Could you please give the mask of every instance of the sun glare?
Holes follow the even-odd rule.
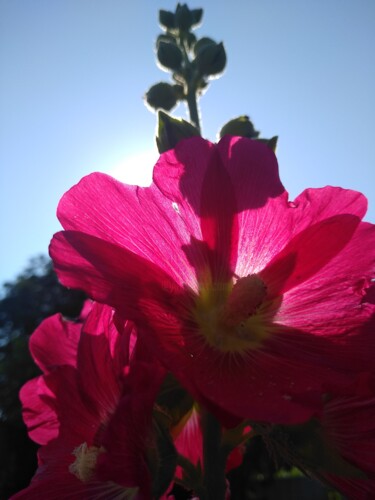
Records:
[[[124,183],[142,186],[149,186],[152,180],[152,174],[153,168],[159,156],[158,152],[155,150],[147,150],[137,154],[130,155],[122,160],[113,168],[109,172],[109,174]]]

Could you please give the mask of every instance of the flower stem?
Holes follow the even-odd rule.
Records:
[[[225,500],[226,487],[225,472],[225,455],[221,446],[221,426],[220,424],[213,415],[206,411],[203,415],[203,440],[204,462],[204,482],[206,494],[205,500]]]
[[[193,65],[188,55],[188,51],[185,38],[182,33],[179,38],[179,46],[182,52],[186,74],[185,79],[187,88],[186,97],[187,106],[188,106],[190,122],[201,132],[201,129],[199,116],[197,100],[197,75],[193,67]]]
[[[190,86],[189,85],[188,92],[186,98],[187,103],[189,111],[190,119],[190,121],[193,123],[200,133],[201,131],[200,122],[197,101],[197,95],[195,89]]]

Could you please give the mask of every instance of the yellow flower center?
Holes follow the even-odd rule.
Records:
[[[74,456],[75,454],[76,459],[69,467],[69,471],[73,474],[79,479],[83,482],[87,482],[93,477],[98,455],[105,451],[103,447],[99,447],[95,446],[88,447],[86,441],[72,451]]]
[[[218,349],[223,352],[241,352],[259,347],[264,339],[268,336],[263,313],[267,291],[265,284],[257,275],[253,274],[239,279],[233,284],[201,286],[199,295],[196,300],[193,316],[198,325],[201,332],[210,346]]]

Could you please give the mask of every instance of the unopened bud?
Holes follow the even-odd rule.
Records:
[[[248,116],[244,115],[231,120],[225,124],[222,128],[219,133],[219,137],[221,138],[226,135],[238,136],[252,138],[250,139],[258,138],[259,132],[255,130],[253,123],[250,121]]]
[[[216,75],[220,73],[224,70],[226,63],[226,54],[223,43],[215,44],[208,44],[204,46],[199,50],[195,59],[195,62],[200,73],[205,76],[211,76]]]
[[[160,108],[170,111],[176,105],[178,100],[182,98],[181,93],[183,96],[183,88],[178,85],[171,85],[165,82],[160,82],[160,83],[153,85],[148,91],[145,96],[145,98],[149,106],[156,110]]]
[[[208,45],[216,46],[216,42],[212,39],[208,37],[203,37],[197,41],[196,42],[194,46],[194,55],[197,56],[200,51],[205,47]]]
[[[181,65],[183,56],[181,51],[179,47],[174,43],[161,40],[158,44],[157,55],[158,61],[159,59],[160,64],[169,69],[174,70],[178,70]]]
[[[175,22],[176,26],[180,31],[181,32],[185,32],[189,31],[193,23],[193,17],[192,13],[187,5],[185,4],[182,5],[178,3],[177,6],[175,14]]]

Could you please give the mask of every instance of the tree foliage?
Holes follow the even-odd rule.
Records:
[[[28,348],[28,342],[29,336],[44,318],[59,312],[70,318],[76,317],[79,313],[85,296],[82,292],[75,290],[68,290],[59,283],[52,267],[51,261],[46,256],[39,256],[32,259],[24,271],[13,281],[4,284],[0,301],[0,471],[0,499],[8,498],[10,494],[26,486],[30,480],[36,466],[35,453],[36,446],[28,439],[21,415],[21,407],[18,397],[19,390],[26,381],[38,375],[39,371],[31,357]]]

